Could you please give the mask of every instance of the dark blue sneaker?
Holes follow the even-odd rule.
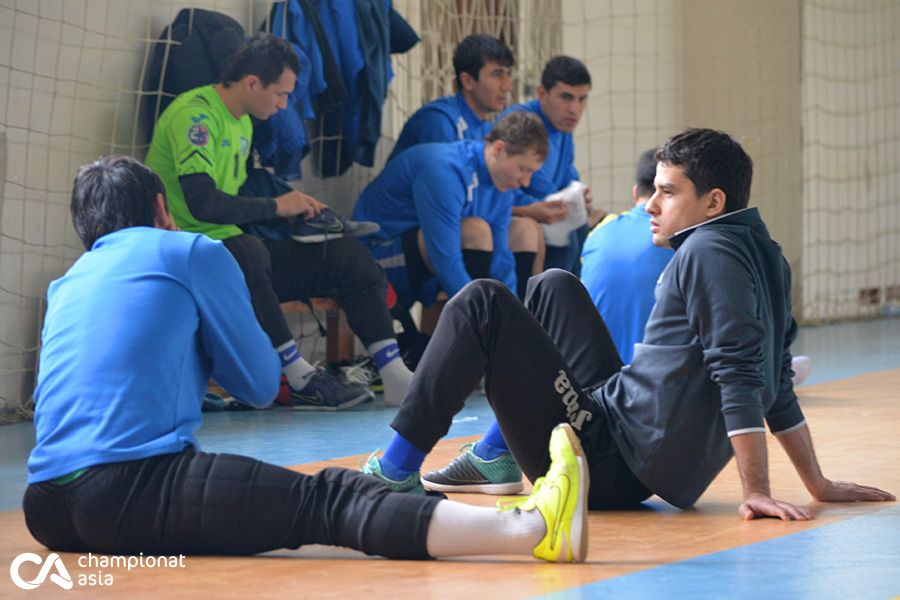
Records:
[[[293,223],[292,238],[298,242],[309,243],[315,243],[346,236],[351,237],[364,237],[380,231],[380,224],[368,221],[357,221],[347,220],[328,208],[324,208],[319,214],[312,218],[308,219],[297,217]]]
[[[354,383],[346,383],[320,368],[311,377],[308,384],[301,390],[290,389],[290,406],[296,410],[307,410],[336,411],[346,409],[374,399],[374,393],[365,386]]]
[[[354,357],[352,361],[341,361],[330,365],[330,370],[334,375],[339,376],[344,382],[361,384],[367,387],[376,393],[380,393],[384,392],[384,385],[380,374],[374,365],[370,357],[365,355],[359,355]]]

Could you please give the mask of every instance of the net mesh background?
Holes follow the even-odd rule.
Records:
[[[516,54],[514,103],[533,97],[545,61],[562,52],[585,60],[593,77],[588,109],[576,132],[576,161],[583,180],[592,188],[595,205],[613,212],[628,209],[637,155],[688,125],[726,129],[743,142],[756,164],[751,204],[758,205],[794,269],[795,315],[804,323],[900,314],[900,214],[898,164],[898,60],[900,53],[900,4],[891,0],[764,0],[749,6],[738,0],[394,0],[394,6],[423,38],[409,53],[393,57],[394,78],[389,89],[374,169],[355,165],[340,177],[322,179],[311,156],[302,165],[303,179],[295,185],[348,214],[361,189],[379,172],[405,120],[424,102],[453,92],[452,52],[459,41],[472,32],[490,33],[504,40]],[[145,155],[148,141],[139,117],[141,85],[153,45],[184,4],[165,0],[0,0],[0,423],[24,418],[34,385],[40,324],[47,284],[61,275],[83,250],[71,224],[68,208],[71,179],[77,167],[105,154]],[[271,3],[248,0],[200,0],[190,5],[229,14],[250,32],[265,27]],[[319,357],[325,348],[312,321],[303,317],[294,323],[306,356]],[[323,143],[313,130],[312,144]]]

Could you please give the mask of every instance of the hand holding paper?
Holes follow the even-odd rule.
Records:
[[[545,197],[543,201],[562,201],[567,209],[567,215],[565,219],[551,224],[542,224],[546,244],[554,246],[567,246],[569,242],[569,233],[585,224],[587,220],[587,213],[585,208],[584,195],[586,187],[581,181],[572,181],[566,188]]]

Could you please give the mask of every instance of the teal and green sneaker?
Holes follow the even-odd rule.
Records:
[[[447,466],[437,471],[428,473],[421,479],[425,489],[444,493],[475,492],[496,495],[510,495],[519,493],[523,488],[521,471],[510,452],[506,452],[494,459],[488,460],[478,457],[474,452],[474,444],[466,444],[460,449],[465,451]]]
[[[587,505],[589,485],[589,473],[586,459],[578,437],[569,424],[559,424],[552,432],[549,446],[551,465],[546,475],[536,480],[532,494],[524,499],[509,502],[499,501],[497,506],[502,510],[516,509],[524,511],[538,510],[546,523],[546,533],[533,551],[534,557],[551,562],[582,562],[586,559],[588,547]]]
[[[389,478],[383,473],[380,461],[373,452],[367,459],[361,469],[362,473],[369,475],[378,479],[389,486],[393,492],[407,493],[417,495],[425,495],[425,491],[421,483],[419,470],[401,481],[397,481]]]

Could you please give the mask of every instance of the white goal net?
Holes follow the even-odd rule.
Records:
[[[757,164],[754,197],[795,268],[796,313],[801,320],[812,322],[900,313],[900,211],[898,197],[898,73],[900,4],[892,0],[638,0],[396,0],[392,3],[423,39],[410,53],[393,56],[394,78],[390,86],[374,168],[354,166],[340,177],[319,178],[314,164],[304,161],[301,188],[348,214],[361,188],[377,174],[406,118],[424,102],[453,91],[451,55],[457,42],[470,33],[488,33],[502,38],[516,53],[514,102],[532,97],[545,61],[564,52],[584,60],[594,79],[589,107],[576,133],[576,162],[599,207],[619,211],[627,209],[637,155],[688,125],[726,128],[745,142]],[[77,167],[104,154],[145,155],[147,139],[139,118],[144,74],[153,45],[184,4],[170,0],[0,0],[0,422],[22,419],[33,386],[43,300],[49,281],[61,275],[83,250],[67,213],[71,179]],[[250,32],[265,26],[271,3],[255,0],[202,0],[189,5],[227,14]],[[722,41],[713,47],[700,44],[706,39]]]

